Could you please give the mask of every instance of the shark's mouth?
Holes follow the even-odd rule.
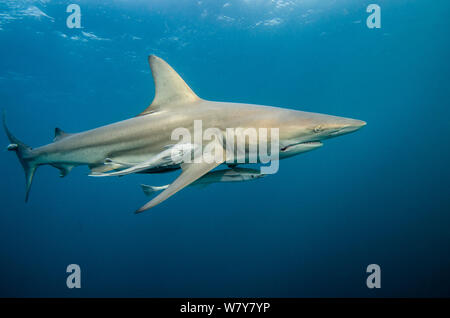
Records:
[[[307,147],[309,147],[308,146],[312,148],[314,147],[318,147],[322,145],[322,142],[318,141],[308,141],[304,142],[301,142],[288,145],[281,148],[280,149],[281,152],[284,152],[295,146],[303,145]]]

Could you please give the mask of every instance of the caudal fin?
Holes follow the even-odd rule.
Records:
[[[32,148],[28,146],[15,137],[9,130],[6,124],[6,118],[4,110],[3,112],[3,126],[6,133],[11,144],[9,145],[7,149],[15,152],[23,168],[25,173],[26,183],[26,191],[25,202],[29,201],[28,200],[30,190],[33,179],[34,174],[36,170],[37,166],[32,160],[31,153]]]

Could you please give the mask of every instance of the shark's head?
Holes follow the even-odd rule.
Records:
[[[362,127],[366,125],[366,122],[359,120],[322,114],[294,111],[289,113],[289,119],[285,120],[285,124],[280,127],[280,157],[288,157],[312,150],[316,149],[322,146],[323,140],[347,134],[358,130]]]

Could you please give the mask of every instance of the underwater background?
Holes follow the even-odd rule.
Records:
[[[1,132],[0,173],[0,296],[5,297],[315,297],[450,297],[450,80],[450,1],[364,0],[290,0],[28,1],[0,1],[0,107],[6,111],[9,128],[20,139],[34,148],[52,141],[55,126],[69,132],[78,132],[133,117],[149,105],[155,91],[146,56],[156,54],[173,66],[199,96],[205,99],[271,105],[365,120],[368,125],[358,132],[326,141],[321,149],[281,161],[279,173],[253,182],[213,184],[203,189],[188,187],[157,207],[136,216],[133,211],[149,200],[141,191],[140,183],[159,185],[170,183],[179,173],[135,175],[118,178],[89,178],[87,168],[75,168],[67,178],[58,178],[59,171],[47,165],[37,171],[28,204],[24,204],[25,188],[22,168],[14,154],[6,151],[8,140]],[[81,289],[66,288],[66,267],[73,263],[81,266]],[[366,288],[366,267],[370,264],[381,265],[381,289]],[[368,29],[366,8],[371,2],[381,6],[381,29]],[[73,2],[81,7],[81,29],[68,29],[66,7]]]

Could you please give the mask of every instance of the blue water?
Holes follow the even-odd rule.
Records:
[[[15,155],[3,149],[0,155],[0,296],[17,297],[26,296],[225,297],[234,296],[313,297],[450,296],[450,152],[449,147],[450,1],[377,1],[381,8],[381,30],[366,27],[368,1],[271,1],[267,0],[179,1],[80,1],[82,30],[66,28],[66,7],[71,1],[28,1],[0,1],[0,107],[6,110],[11,131],[31,147],[51,143],[55,126],[74,133],[129,118],[141,112],[152,100],[154,87],[147,61],[148,54],[157,54],[173,66],[200,97],[207,99],[271,105],[367,120],[368,125],[358,132],[327,141],[321,149],[282,161],[278,174],[252,182],[212,185],[203,189],[187,188],[154,209],[136,216],[133,211],[147,201],[138,184],[166,184],[176,177],[177,173],[127,176],[122,178],[88,178],[86,168],[77,168],[65,179],[58,178],[59,171],[46,165],[37,171],[28,204],[24,204],[24,175]],[[73,263],[81,265],[81,289],[66,288],[66,266]],[[366,288],[366,266],[373,263],[381,266],[381,289]],[[5,147],[9,142],[2,132],[0,142]]]

